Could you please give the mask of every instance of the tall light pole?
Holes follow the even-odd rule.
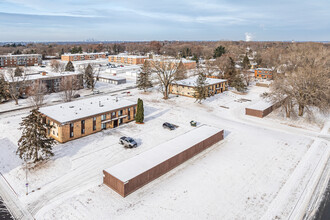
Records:
[[[28,173],[27,166],[27,162],[25,159],[26,169],[26,195],[28,195],[28,179],[27,177]]]

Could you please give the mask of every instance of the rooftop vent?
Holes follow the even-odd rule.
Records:
[[[74,108],[74,106],[69,106],[69,108]]]

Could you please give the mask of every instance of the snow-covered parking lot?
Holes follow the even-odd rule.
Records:
[[[269,117],[262,119],[244,116],[244,107],[258,101],[265,88],[252,87],[248,95],[242,96],[229,92],[217,95],[207,100],[201,105],[191,98],[171,96],[169,100],[163,100],[160,93],[155,91],[145,94],[137,90],[131,90],[131,96],[125,98],[136,101],[138,97],[144,99],[145,111],[145,124],[141,125],[131,123],[63,144],[54,147],[55,157],[41,166],[29,171],[30,194],[25,196],[25,171],[21,161],[15,154],[20,133],[17,129],[21,118],[29,112],[27,111],[3,115],[0,119],[0,171],[16,192],[20,203],[37,219],[188,219],[267,219],[286,218],[299,215],[316,179],[320,177],[329,157],[329,142],[319,135],[329,137],[327,122],[324,129],[314,126],[306,129],[301,126],[291,126],[275,117],[273,112]],[[120,196],[102,183],[102,170],[169,140],[194,128],[188,123],[192,120],[225,130],[225,139],[125,198]],[[138,141],[138,147],[134,149],[126,149],[117,142],[120,136],[129,136]],[[171,131],[162,128],[162,122],[169,122],[178,125],[177,130]],[[252,101],[240,102],[239,98],[245,98]]]

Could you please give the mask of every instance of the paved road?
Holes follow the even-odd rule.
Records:
[[[0,220],[10,220],[14,219],[11,215],[10,213],[5,206],[2,201],[2,199],[0,196]]]

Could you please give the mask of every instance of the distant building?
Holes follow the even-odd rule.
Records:
[[[144,56],[126,55],[122,55],[118,54],[120,55],[111,55],[108,57],[109,61],[110,62],[126,64],[135,64],[133,65],[140,64],[144,64],[145,60],[149,57],[148,56]]]
[[[43,122],[54,126],[52,129],[48,130],[48,136],[62,143],[82,137],[110,128],[114,128],[123,124],[134,120],[135,118],[137,104],[131,101],[107,96],[100,96],[91,98],[79,100],[67,103],[44,107],[40,108],[39,111],[43,117]]]
[[[195,76],[190,78],[178,81],[175,82],[170,85],[170,93],[173,94],[185,96],[190,97],[195,97],[195,91],[197,79],[199,77]],[[208,96],[212,96],[216,94],[221,93],[225,91],[227,87],[227,80],[221,79],[210,78],[206,78],[206,83],[207,91],[206,91]]]
[[[20,84],[18,83],[18,86],[24,87],[19,89],[21,90],[22,94],[23,92],[28,94],[31,87],[32,86],[36,83],[44,84],[46,87],[48,93],[58,92],[61,91],[60,85],[62,81],[68,79],[68,77],[74,77],[72,78],[78,81],[78,88],[76,89],[82,89],[83,87],[83,74],[81,73],[72,72],[54,73],[50,73],[43,71],[39,72],[41,73],[32,74],[20,77],[16,77],[12,78],[7,75],[5,75],[5,79],[10,83],[19,82],[20,81],[24,81],[24,83]]]
[[[273,69],[267,68],[258,68],[256,69],[255,70],[255,78],[268,79],[273,79]]]
[[[126,82],[126,78],[122,77],[107,75],[100,75],[96,77],[96,80],[101,82],[105,82],[107,83],[119,85],[120,84],[125,84]]]
[[[40,54],[23,54],[19,55],[0,55],[0,67],[9,67],[24,66],[28,66],[41,65],[42,63],[42,55]]]
[[[106,58],[106,54],[104,53],[83,53],[79,54],[64,54],[61,56],[61,60],[64,61],[78,61],[89,60],[93,60],[101,58]]]
[[[152,64],[150,65],[154,65],[155,63],[159,63],[161,65],[167,64],[167,66],[170,62],[173,65],[179,65],[180,61],[187,70],[191,69],[195,69],[196,67],[196,61],[192,60],[180,59],[148,59],[146,60]]]

